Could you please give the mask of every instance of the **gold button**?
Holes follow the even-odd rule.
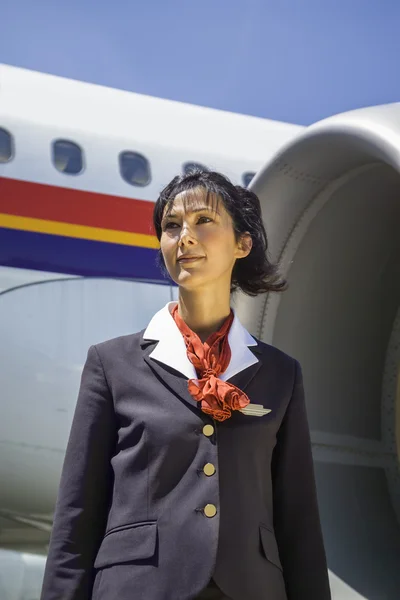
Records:
[[[207,504],[204,508],[204,513],[207,517],[211,518],[215,516],[217,512],[216,506],[212,504]]]
[[[203,434],[208,437],[212,436],[214,433],[214,426],[210,424],[206,424],[203,428]]]
[[[212,476],[215,472],[216,471],[215,466],[211,463],[206,463],[203,468],[203,472],[208,476]]]

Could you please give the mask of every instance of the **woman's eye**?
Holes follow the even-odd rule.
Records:
[[[181,226],[179,223],[172,221],[167,221],[163,226],[163,230],[175,229],[180,227]],[[213,221],[213,219],[204,215],[198,218],[197,223],[198,224],[208,223]]]
[[[164,224],[164,228],[165,230],[173,228],[178,227],[178,224],[174,222],[167,222]]]

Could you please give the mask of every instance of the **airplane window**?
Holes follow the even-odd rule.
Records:
[[[76,175],[82,172],[83,168],[83,152],[79,145],[73,142],[66,140],[55,140],[52,145],[52,158],[55,168],[59,171],[66,174]]]
[[[11,160],[13,153],[13,143],[11,134],[6,130],[0,127],[0,163],[5,163]]]
[[[183,173],[186,175],[198,170],[204,171],[208,171],[209,169],[205,166],[200,163],[192,162],[188,162],[183,165]]]
[[[252,180],[256,174],[257,173],[251,172],[245,172],[242,177],[243,185],[246,187],[248,187]]]
[[[122,178],[129,184],[142,187],[148,185],[151,180],[150,162],[142,155],[138,153],[130,151],[124,151],[119,156],[119,167]]]

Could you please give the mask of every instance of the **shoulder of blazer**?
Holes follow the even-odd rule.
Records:
[[[98,343],[94,345],[101,358],[111,356],[119,356],[127,353],[131,355],[132,353],[140,351],[140,346],[145,328],[137,333],[120,336]]]
[[[293,364],[298,362],[297,360],[283,351],[272,345],[264,342],[253,336],[257,343],[257,353],[262,356],[262,361],[268,361],[273,360],[279,364],[292,367],[293,369]]]

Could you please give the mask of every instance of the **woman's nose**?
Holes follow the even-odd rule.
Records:
[[[196,243],[196,240],[194,236],[191,232],[188,227],[183,227],[181,233],[179,240],[179,245],[192,245]]]

